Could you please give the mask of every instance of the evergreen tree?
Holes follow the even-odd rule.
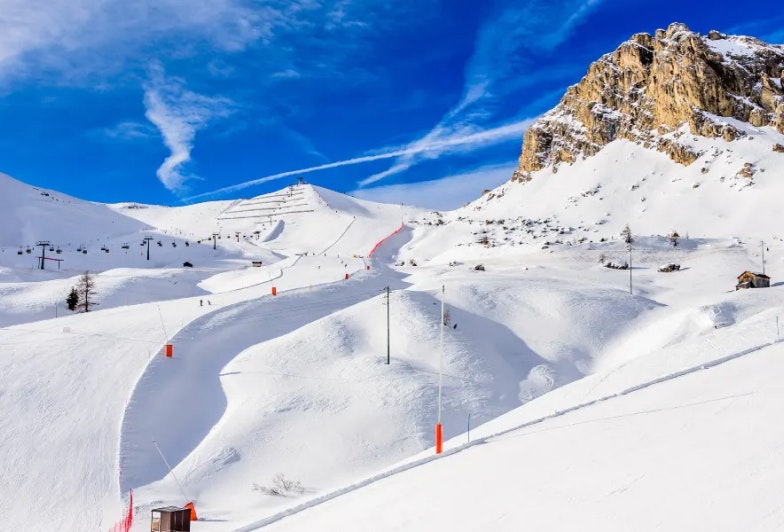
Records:
[[[79,302],[79,294],[73,286],[70,292],[66,299],[67,308],[72,311],[75,311]]]
[[[634,237],[628,223],[621,232],[621,236],[623,240],[627,245],[630,248],[634,241]]]

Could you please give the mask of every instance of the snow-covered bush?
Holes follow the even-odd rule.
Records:
[[[264,486],[254,483],[252,489],[255,491],[259,491],[264,494],[270,496],[278,496],[283,497],[293,495],[302,495],[306,490],[301,482],[288,479],[282,473],[278,473],[273,476],[271,486]]]

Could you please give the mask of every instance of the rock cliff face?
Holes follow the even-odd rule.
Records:
[[[700,155],[678,140],[687,125],[692,134],[734,140],[743,134],[724,118],[732,118],[760,126],[772,126],[784,134],[784,46],[767,44],[753,37],[729,36],[713,31],[705,36],[692,32],[684,25],[676,23],[651,35],[644,33],[638,34],[592,64],[580,82],[569,88],[557,106],[534,123],[525,134],[518,167],[512,180],[528,181],[532,172],[564,162],[570,163],[583,156],[591,156],[615,139],[625,139],[665,152],[678,163],[689,165]]]

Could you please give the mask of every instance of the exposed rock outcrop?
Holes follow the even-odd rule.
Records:
[[[722,117],[732,118],[758,126],[772,126],[784,134],[784,46],[766,44],[752,37],[728,36],[712,30],[706,37],[692,32],[685,25],[676,23],[652,35],[639,33],[591,65],[582,80],[568,89],[557,107],[544,115],[527,130],[514,180],[529,180],[532,172],[563,162],[570,163],[583,156],[591,156],[615,139],[626,139],[666,153],[678,163],[689,165],[700,155],[685,143],[679,141],[679,128],[687,124],[692,134],[732,141],[744,134]]]

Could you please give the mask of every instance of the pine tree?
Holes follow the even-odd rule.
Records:
[[[83,275],[77,280],[76,290],[78,297],[78,302],[77,307],[79,312],[89,312],[90,308],[99,304],[93,299],[96,294],[94,277],[86,270]]]
[[[620,234],[624,241],[627,245],[629,247],[633,244],[634,240],[632,232],[628,224],[627,224]]]
[[[67,308],[72,311],[75,311],[79,302],[79,294],[73,286],[70,292],[66,299]]]

